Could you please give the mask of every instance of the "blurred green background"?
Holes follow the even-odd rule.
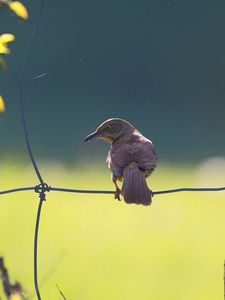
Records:
[[[160,160],[158,168],[149,180],[150,187],[154,190],[185,186],[223,186],[225,181],[224,135],[225,129],[225,38],[225,3],[221,1],[166,1],[162,0],[134,1],[47,1],[38,35],[29,64],[26,81],[25,102],[32,145],[45,181],[54,186],[97,189],[113,189],[105,161],[108,145],[101,142],[82,144],[82,139],[100,123],[110,117],[121,117],[127,119],[155,143]],[[69,299],[166,300],[190,299],[197,300],[223,299],[223,262],[225,258],[225,193],[180,193],[154,197],[152,206],[147,208],[115,201],[112,196],[68,194],[50,192],[43,209],[40,231],[39,258],[39,276],[43,299],[62,299],[55,286],[56,282]],[[25,23],[6,10],[0,10],[0,33],[10,32],[16,34],[16,41],[11,44],[12,54],[6,58],[9,66],[8,72],[0,74],[0,92],[5,98],[6,112],[0,116],[0,153],[2,157],[0,167],[0,190],[18,186],[36,185],[37,181],[26,152],[20,117],[18,84],[20,71],[37,9],[38,1],[23,1],[29,9],[30,19]],[[33,238],[37,200],[37,196],[30,192],[0,196],[0,255],[4,256],[12,279],[21,281],[31,299],[33,295]]]
[[[39,276],[42,299],[62,299],[56,288],[56,282],[68,299],[98,300],[103,299],[114,300],[147,300],[151,299],[164,300],[202,300],[223,299],[223,264],[225,256],[225,228],[224,213],[225,209],[224,192],[212,193],[183,193],[154,196],[152,207],[146,207],[126,204],[113,199],[113,195],[86,195],[50,192],[43,206],[40,228],[39,243]],[[12,280],[20,280],[31,299],[34,294],[33,281],[33,237],[38,198],[31,192],[0,196],[0,254],[4,256]],[[94,166],[73,171],[51,162],[41,166],[47,181],[55,185],[81,188],[86,187],[95,189],[112,188],[107,170]],[[206,165],[200,168],[174,167],[170,165],[164,165],[152,176],[151,185],[155,190],[179,186],[186,184],[194,186],[199,185],[204,177]],[[36,184],[36,179],[32,180],[33,168],[22,165],[12,172],[7,163],[0,169],[0,174],[5,188],[19,185]],[[204,182],[209,185],[216,178],[219,185],[224,183],[225,177],[218,176],[214,169],[210,178]]]

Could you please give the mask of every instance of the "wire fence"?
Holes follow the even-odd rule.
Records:
[[[18,187],[10,189],[0,191],[0,195],[8,194],[12,193],[29,191],[33,191],[39,195],[39,202],[36,219],[34,238],[34,259],[33,257],[34,265],[33,271],[34,273],[34,283],[37,299],[41,300],[38,279],[38,242],[39,226],[40,220],[43,201],[47,200],[46,199],[46,193],[51,191],[60,192],[78,193],[99,194],[115,194],[115,191],[103,190],[75,189],[59,187],[51,187],[45,182],[39,169],[32,150],[28,129],[25,110],[24,99],[24,89],[25,77],[27,68],[34,43],[37,34],[41,19],[42,14],[44,8],[45,0],[39,0],[39,7],[34,25],[30,39],[28,43],[28,47],[26,51],[24,61],[22,67],[19,86],[20,88],[20,98],[21,116],[24,134],[26,145],[27,150],[35,172],[38,178],[39,183],[35,186],[22,187]],[[180,192],[208,192],[225,191],[225,187],[202,187],[198,188],[186,187],[169,189],[164,190],[152,191],[152,196],[157,195],[173,193]],[[57,287],[60,293],[64,299],[66,299],[62,292]]]

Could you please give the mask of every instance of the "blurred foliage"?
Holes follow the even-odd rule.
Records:
[[[0,113],[5,111],[5,106],[3,97],[0,95]]]
[[[15,40],[15,36],[12,34],[3,34],[1,35],[0,36],[0,53],[3,54],[9,54],[10,52],[10,50],[8,46],[8,43],[13,41]]]
[[[7,1],[7,3],[9,7],[16,15],[25,20],[28,19],[28,12],[25,6],[19,1]]]
[[[0,65],[5,71],[7,68],[7,64],[3,56],[1,55],[10,54],[10,52],[11,52],[8,46],[8,43],[13,41],[15,40],[15,36],[14,35],[9,33],[5,33],[0,35]],[[28,12],[25,6],[19,1],[4,0],[0,0],[0,5],[4,5],[10,9],[12,11],[19,17],[25,20],[28,19]],[[5,107],[3,97],[0,94],[0,113],[5,111]]]
[[[19,282],[12,282],[9,275],[9,272],[5,264],[4,259],[3,257],[0,257],[0,278],[2,283],[2,287],[4,291],[4,294],[8,300],[27,300],[27,298],[25,297],[23,288]]]
[[[114,200],[113,195],[89,195],[49,192],[43,207],[40,226],[39,245],[39,280],[43,299],[61,299],[55,284],[57,283],[68,299],[97,300],[101,299],[114,300],[147,300],[151,299],[164,300],[210,300],[223,298],[223,267],[225,248],[225,222],[224,213],[225,209],[224,192],[206,193],[183,193],[171,194],[154,197],[152,206],[148,207],[127,204]],[[33,240],[35,220],[39,196],[32,192],[22,192],[20,193],[1,196],[0,220],[1,253],[4,253],[9,269],[13,271],[12,277],[20,280],[23,286],[27,288],[29,299],[34,296],[33,279]],[[110,174],[108,170],[89,165],[69,170],[62,165],[48,161],[40,166],[45,175],[45,180],[52,186],[61,186],[79,188],[112,189],[113,185],[110,181]],[[204,184],[200,166],[192,168],[185,166],[161,165],[149,179],[149,186],[154,190],[185,186],[199,186],[200,181],[204,185],[209,185],[208,180]],[[15,186],[23,186],[36,184],[35,174],[30,166],[20,165],[11,158],[3,163],[0,170],[0,190]],[[212,179],[217,177],[216,171],[211,173]]]
[[[12,11],[19,17],[25,20],[28,19],[28,13],[27,9],[24,5],[24,4],[19,1],[7,0],[0,0],[0,6],[1,4],[6,6]]]

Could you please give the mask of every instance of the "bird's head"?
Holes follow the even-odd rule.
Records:
[[[114,143],[112,142],[116,140],[122,136],[130,133],[134,131],[135,129],[130,123],[122,119],[117,118],[114,118],[107,120],[100,125],[95,131],[87,136],[84,140],[84,142],[86,142],[95,139],[101,139],[109,143]]]

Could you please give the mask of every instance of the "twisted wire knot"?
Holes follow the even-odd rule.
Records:
[[[45,193],[50,191],[51,190],[51,186],[50,186],[46,183],[41,183],[38,185],[36,185],[34,191],[35,189],[35,192],[39,194],[40,200],[44,201],[46,200],[46,196]]]

